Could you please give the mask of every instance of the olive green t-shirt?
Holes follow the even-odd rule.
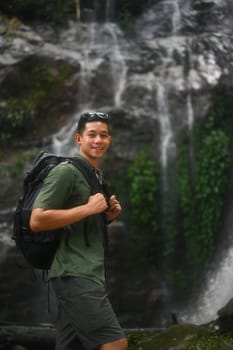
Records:
[[[100,215],[91,215],[87,221],[87,230],[89,245],[86,244],[84,237],[84,225],[85,219],[70,225],[66,233],[62,234],[60,244],[57,251],[49,271],[49,278],[65,276],[80,276],[92,279],[98,283],[104,284],[105,280],[104,247],[104,239],[103,222]],[[33,208],[54,209],[65,209],[75,207],[86,203],[91,193],[90,187],[86,180],[79,170],[73,165],[67,162],[63,162],[56,166],[49,174],[44,181],[43,185],[34,203]]]

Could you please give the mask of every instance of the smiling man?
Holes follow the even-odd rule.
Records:
[[[67,162],[57,165],[49,174],[45,180],[42,188],[35,201],[30,221],[31,229],[36,232],[55,229],[65,227],[69,228],[62,238],[49,272],[49,277],[52,282],[58,300],[59,310],[57,328],[56,350],[79,350],[83,349],[90,350],[94,349],[107,350],[127,350],[127,340],[116,318],[105,289],[105,263],[106,223],[115,219],[121,213],[121,206],[115,195],[111,195],[107,199],[102,186],[102,173],[99,168],[99,162],[111,143],[111,137],[109,133],[109,118],[107,114],[97,112],[93,113],[83,113],[79,120],[75,140],[79,147],[79,157],[85,160],[90,170],[95,172],[100,186],[100,192],[92,194],[91,188],[82,174],[75,166]]]

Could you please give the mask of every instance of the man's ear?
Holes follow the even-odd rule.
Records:
[[[79,133],[76,133],[75,136],[75,142],[78,144],[80,144],[80,140],[81,136]]]

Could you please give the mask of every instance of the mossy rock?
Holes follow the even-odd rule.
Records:
[[[0,108],[0,126],[1,130],[0,143],[2,146],[9,145],[19,147],[19,144],[29,146],[36,145],[40,142],[42,138],[55,132],[64,125],[64,122],[76,108],[76,95],[72,88],[71,83],[72,77],[75,72],[79,71],[79,64],[73,66],[65,61],[36,56],[30,56],[15,66],[6,76],[1,85],[1,102],[3,107]]]
[[[180,324],[178,325],[173,325],[163,332],[159,334],[155,335],[145,343],[144,350],[153,350],[157,349],[164,350],[172,350],[170,349],[177,350],[186,349],[188,344],[190,344],[193,340],[204,336],[208,336],[210,333],[207,328],[194,325],[186,324]]]
[[[163,331],[142,331],[130,332],[128,333],[129,343],[129,350],[228,350],[233,350],[233,337],[230,333],[222,335],[214,333],[211,328],[202,326],[187,324],[180,324],[178,325],[174,325],[170,327]]]

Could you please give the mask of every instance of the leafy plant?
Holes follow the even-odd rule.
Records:
[[[57,97],[62,90],[67,79],[71,76],[72,68],[67,64],[63,62],[60,62],[55,65],[49,61],[37,60],[33,58],[22,63],[22,65],[16,75],[9,77],[9,83],[4,86],[3,91],[6,103],[5,109],[0,117],[1,123],[1,131],[0,142],[5,143],[9,141],[14,141],[14,137],[22,133],[31,129],[36,119],[39,115],[41,110],[47,106],[53,99]],[[11,80],[15,83],[10,85]]]
[[[180,198],[180,205],[182,214],[183,230],[183,235],[185,242],[185,256],[186,264],[191,267],[193,280],[196,280],[202,270],[204,264],[212,254],[214,250],[214,244],[219,227],[223,206],[223,202],[227,180],[227,172],[230,162],[229,137],[221,130],[215,130],[211,129],[210,124],[207,124],[205,137],[200,141],[196,151],[195,170],[195,174],[190,173],[188,150],[187,148],[182,151],[180,155],[179,163],[180,173],[179,171],[178,183]],[[191,178],[192,174],[195,177]]]
[[[52,0],[48,1],[44,0],[39,0],[36,2],[32,0],[13,0],[9,1],[5,1],[0,4],[0,10],[6,14],[10,16],[16,16],[24,20],[37,20],[48,21],[52,23],[59,24],[65,24],[69,18],[75,18],[75,0]]]
[[[155,241],[157,226],[158,198],[159,181],[158,174],[159,176],[158,167],[153,159],[149,150],[147,149],[140,151],[130,166],[128,171],[129,181],[129,195],[130,215],[134,239],[135,243],[135,247],[138,253],[138,257],[141,263],[153,259],[153,243]]]
[[[13,99],[8,101],[11,107],[8,114],[7,118],[9,123],[9,128],[14,129],[20,128],[24,125],[25,125],[30,121],[34,119],[35,111],[33,105],[29,102],[26,99],[20,102],[18,99]]]

